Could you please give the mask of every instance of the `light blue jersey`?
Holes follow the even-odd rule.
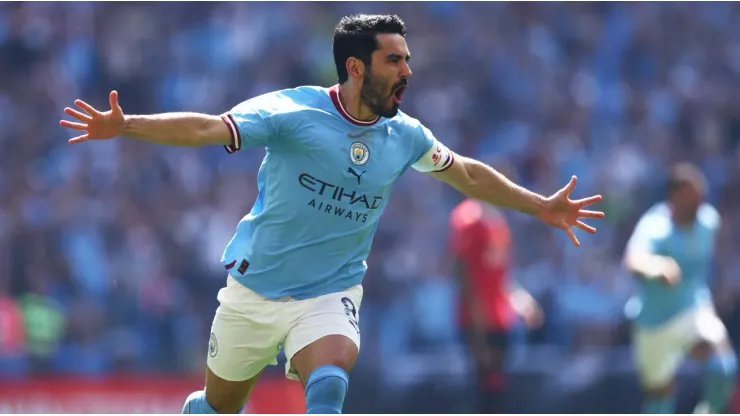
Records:
[[[680,313],[702,304],[712,303],[708,281],[710,276],[714,254],[716,237],[721,222],[719,214],[714,207],[705,203],[699,208],[695,223],[688,227],[681,227],[673,223],[670,207],[665,203],[660,203],[649,209],[639,221],[626,249],[671,257],[676,261],[681,270],[681,280],[674,288],[657,281],[640,279],[641,283],[640,294],[633,300],[638,310],[635,323],[644,327],[653,327],[661,325]]]
[[[266,153],[257,177],[259,192],[251,211],[240,222],[222,257],[222,262],[231,276],[250,289],[270,299],[285,298],[306,299],[344,290],[361,283],[367,267],[365,261],[371,249],[371,243],[395,180],[410,167],[425,172],[445,170],[453,163],[452,154],[418,121],[400,112],[394,118],[369,121],[354,120],[344,109],[339,99],[339,86],[327,88],[305,86],[266,94],[243,102],[222,116],[232,132],[232,144],[226,148],[231,153],[251,146],[265,146]]]

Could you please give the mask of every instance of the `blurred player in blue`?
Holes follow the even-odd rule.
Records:
[[[581,222],[581,218],[603,218],[603,213],[583,209],[602,198],[569,199],[577,178],[548,198],[517,186],[487,165],[451,152],[421,123],[398,110],[412,74],[405,25],[399,17],[387,15],[359,15],[342,18],[334,31],[333,50],[339,83],[331,88],[307,86],[273,92],[247,100],[222,115],[175,113],[152,115],[123,115],[115,90],[109,95],[111,110],[101,113],[80,99],[74,102],[84,113],[66,107],[65,112],[79,122],[62,121],[60,125],[84,132],[69,143],[126,136],[164,145],[181,146],[223,145],[230,154],[258,145],[267,149],[258,173],[258,195],[251,211],[241,220],[221,259],[228,272],[226,286],[217,294],[220,305],[215,314],[210,337],[205,390],[188,396],[183,413],[232,413],[240,411],[264,367],[275,363],[280,347],[287,357],[286,376],[303,382],[308,413],[340,413],[348,386],[348,376],[357,358],[360,345],[359,314],[363,291],[361,285],[373,236],[395,180],[410,168],[433,175],[471,198],[527,213],[567,232],[574,243],[578,245],[572,226],[593,233],[595,229]]]
[[[709,287],[716,237],[721,223],[719,214],[710,204],[703,201],[706,190],[705,179],[697,168],[689,164],[678,164],[670,171],[667,201],[651,207],[640,219],[627,246],[625,261],[627,268],[641,280],[641,292],[628,304],[635,319],[634,342],[635,357],[639,375],[646,397],[643,407],[643,413],[671,413],[675,411],[674,377],[684,358],[688,355],[705,362],[706,380],[703,397],[696,409],[696,413],[720,413],[724,411],[734,388],[737,361],[725,328],[715,312]]]

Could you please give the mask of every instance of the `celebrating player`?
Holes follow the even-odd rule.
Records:
[[[357,359],[360,343],[358,323],[366,261],[374,234],[394,181],[410,167],[430,174],[472,198],[534,215],[549,225],[563,229],[577,245],[572,226],[594,233],[595,229],[581,222],[581,218],[602,218],[604,213],[583,209],[602,198],[569,199],[577,178],[548,198],[515,185],[493,169],[477,161],[452,153],[420,122],[398,111],[411,76],[405,26],[399,16],[360,15],[342,18],[334,32],[333,49],[339,84],[328,88],[306,86],[273,92],[246,101],[220,116],[190,113],[171,113],[155,115],[124,115],[114,90],[109,97],[111,109],[102,113],[81,100],[74,101],[85,113],[66,107],[65,112],[80,122],[61,121],[62,126],[85,132],[69,143],[126,136],[172,146],[224,145],[229,154],[253,146],[264,146],[267,152],[258,172],[258,195],[250,212],[240,222],[221,259],[228,272],[226,287],[220,290],[210,337],[205,390],[189,395],[183,413],[233,413],[240,410],[264,367],[275,363],[280,346],[287,356],[286,377],[303,381],[308,413],[340,413],[348,386],[348,374]]]
[[[504,366],[508,350],[509,334],[518,313],[530,329],[542,324],[543,314],[540,306],[528,292],[510,280],[509,272],[511,241],[511,233],[503,213],[494,207],[473,199],[464,199],[452,212],[450,218],[452,251],[455,259],[456,273],[461,285],[461,319],[469,349],[473,357],[476,369],[477,404],[476,413],[485,414],[503,413],[505,379]]]
[[[720,225],[720,215],[711,205],[703,201],[705,190],[705,178],[695,166],[680,163],[671,170],[668,186],[668,200],[651,207],[640,219],[627,246],[625,264],[629,270],[640,278],[641,293],[628,304],[635,309],[634,347],[637,367],[646,398],[643,407],[644,413],[674,413],[674,393],[673,378],[686,354],[705,361],[706,379],[704,397],[695,410],[700,413],[723,413],[733,390],[737,363],[724,326],[715,313],[708,283],[714,252],[716,235]]]

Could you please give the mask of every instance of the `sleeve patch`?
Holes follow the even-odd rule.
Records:
[[[432,144],[432,147],[418,160],[411,166],[416,170],[422,172],[440,172],[449,168],[454,162],[454,155],[447,147],[435,139]]]

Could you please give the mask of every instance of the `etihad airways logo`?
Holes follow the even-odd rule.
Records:
[[[383,197],[368,195],[343,186],[334,184],[318,178],[307,173],[303,173],[298,176],[299,185],[318,196],[312,199],[308,202],[308,206],[328,214],[363,223],[367,221],[367,211],[379,209],[382,205]]]

